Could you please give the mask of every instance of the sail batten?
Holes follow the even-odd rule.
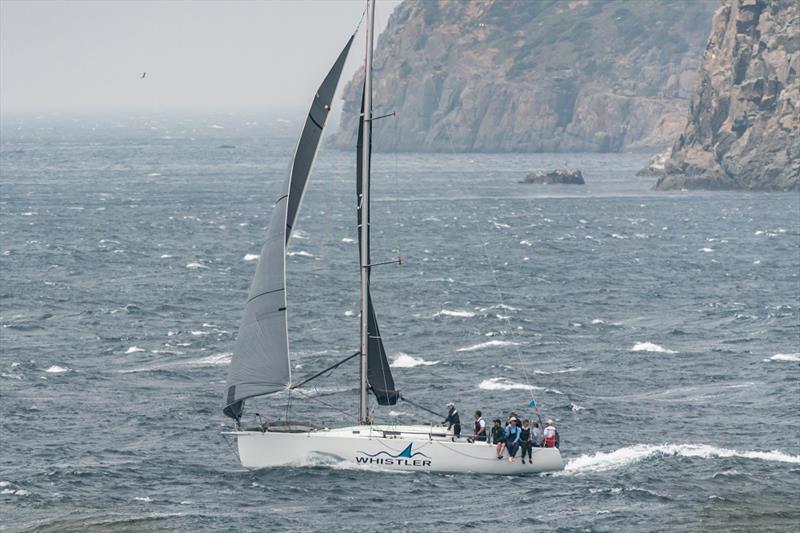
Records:
[[[354,36],[351,36],[322,83],[314,97],[292,160],[283,192],[276,202],[251,287],[236,342],[224,394],[224,414],[238,420],[242,413],[244,401],[249,398],[274,393],[288,388],[291,383],[291,370],[289,362],[289,345],[286,309],[286,287],[285,272],[286,250],[295,224],[331,105]]]

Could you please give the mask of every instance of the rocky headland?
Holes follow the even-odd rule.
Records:
[[[800,190],[800,39],[800,4],[795,0],[724,0],[723,5],[717,10],[690,106],[688,121],[663,165],[656,189],[749,189]]]
[[[408,0],[397,6],[377,44],[374,63],[375,114],[396,111],[398,116],[374,122],[376,150],[422,151],[551,152],[612,152],[670,146],[684,128],[690,98],[717,0],[607,0],[485,0],[469,2],[441,0]],[[356,75],[346,88],[344,111],[334,144],[343,148],[354,145],[363,74]]]

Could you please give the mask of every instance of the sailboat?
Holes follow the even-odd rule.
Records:
[[[249,294],[231,362],[224,397],[224,413],[235,420],[235,430],[224,434],[236,436],[241,464],[249,468],[297,466],[330,462],[366,469],[503,474],[546,472],[564,468],[558,448],[533,448],[533,462],[498,460],[494,446],[457,437],[439,425],[382,425],[373,423],[369,406],[370,394],[380,406],[394,405],[401,400],[409,401],[397,390],[386,355],[370,293],[370,263],[369,206],[372,121],[378,118],[372,115],[372,61],[374,34],[374,1],[368,0],[367,8],[365,77],[357,146],[357,219],[359,234],[360,288],[360,349],[344,360],[298,383],[292,381],[289,348],[285,271],[287,249],[340,76],[355,36],[351,36],[314,96],[282,191],[276,202]],[[261,423],[254,429],[242,429],[241,420],[245,401],[252,398],[296,389],[310,380],[354,358],[359,360],[358,424],[350,427],[320,428],[294,422]]]

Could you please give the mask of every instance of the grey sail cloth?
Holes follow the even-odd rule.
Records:
[[[367,378],[370,389],[380,405],[395,405],[400,397],[400,392],[396,390],[390,367],[387,359],[369,289],[369,269],[367,269],[368,329],[368,343]],[[357,159],[357,200],[358,204],[357,219],[360,228],[362,222],[362,213],[361,204],[363,167],[361,155]],[[364,121],[359,121],[357,148],[357,153],[361,154],[364,133],[363,129]],[[364,99],[362,90],[361,114],[364,115]],[[370,264],[369,246],[367,246],[367,264]],[[361,232],[359,232],[359,255],[361,252]],[[367,225],[366,235],[369,242],[369,225]],[[371,145],[369,151],[369,158],[371,161]],[[368,122],[368,127],[371,128],[371,122]]]
[[[291,382],[286,306],[285,275],[286,248],[294,226],[334,95],[354,36],[352,35],[315,95],[296,149],[282,194],[276,202],[249,294],[230,365],[224,397],[224,414],[238,420],[243,412],[244,399],[274,393],[287,388]]]

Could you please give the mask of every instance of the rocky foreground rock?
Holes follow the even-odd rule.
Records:
[[[672,149],[656,188],[661,189],[759,189],[800,190],[800,2],[793,0],[726,0],[716,13],[689,111],[688,123]]]
[[[398,116],[374,122],[374,146],[379,150],[422,151],[547,152],[611,152],[669,146],[683,129],[688,103],[717,0],[497,0],[459,1],[407,0],[397,7],[377,44],[374,63],[375,114],[396,111]],[[363,74],[359,74],[346,88],[344,111],[334,144],[342,148],[354,146]]]

